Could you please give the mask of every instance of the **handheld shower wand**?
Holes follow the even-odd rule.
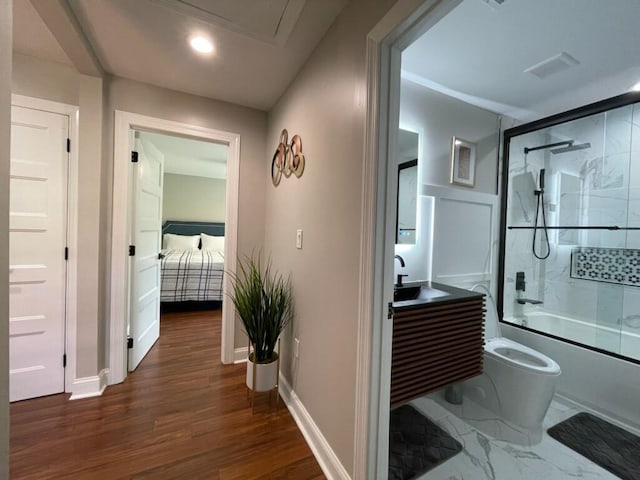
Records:
[[[533,232],[532,251],[534,256],[538,259],[545,259],[549,257],[550,253],[550,246],[546,221],[544,198],[545,170],[543,167],[539,173],[539,189],[534,191],[537,198],[536,209]],[[546,254],[536,252],[536,242],[538,226],[538,219],[540,211],[542,212],[542,224],[546,247]]]

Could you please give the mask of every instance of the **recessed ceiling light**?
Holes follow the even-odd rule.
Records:
[[[213,50],[213,45],[211,41],[207,38],[199,35],[191,37],[190,42],[191,47],[196,51],[200,53],[207,54],[211,53]]]
[[[640,92],[640,82],[638,82],[631,87],[631,91]]]

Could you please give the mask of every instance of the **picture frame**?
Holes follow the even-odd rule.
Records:
[[[451,171],[450,184],[473,188],[475,185],[476,155],[476,144],[455,136],[452,137],[451,158]]]

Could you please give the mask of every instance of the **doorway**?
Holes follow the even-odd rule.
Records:
[[[127,360],[127,329],[129,314],[131,284],[129,277],[133,264],[129,255],[129,247],[132,241],[134,230],[128,219],[133,218],[135,193],[134,174],[131,165],[131,151],[132,131],[138,131],[175,136],[224,145],[228,148],[227,165],[227,185],[225,197],[225,213],[224,272],[235,272],[237,252],[237,235],[239,156],[240,136],[235,134],[116,110],[114,153],[114,179],[111,290],[110,359],[110,384],[119,383],[126,378]],[[234,362],[234,337],[235,317],[233,307],[222,302],[222,336],[221,361],[226,364]],[[228,287],[227,274],[222,280],[222,289],[225,293]]]
[[[132,221],[135,250],[131,266],[131,298],[130,319],[127,331],[129,341],[128,370],[133,372],[162,333],[173,312],[197,312],[210,321],[220,322],[223,299],[224,255],[226,214],[227,145],[167,134],[135,130],[133,141],[137,159],[133,179],[135,192]]]

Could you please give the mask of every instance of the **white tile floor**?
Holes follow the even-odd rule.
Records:
[[[417,399],[412,404],[433,421],[459,441],[463,446],[463,451],[419,478],[420,480],[565,480],[569,478],[586,479],[617,479],[617,477],[547,435],[546,430],[542,434],[542,440],[532,445],[519,444],[498,439],[487,432],[505,423],[495,418],[492,425],[485,426],[471,420],[467,423],[453,413],[457,407],[442,407],[439,395]],[[559,399],[554,399],[544,420],[544,430],[576,414],[580,411]],[[469,419],[468,411],[471,406],[465,398],[466,412],[458,414]]]

